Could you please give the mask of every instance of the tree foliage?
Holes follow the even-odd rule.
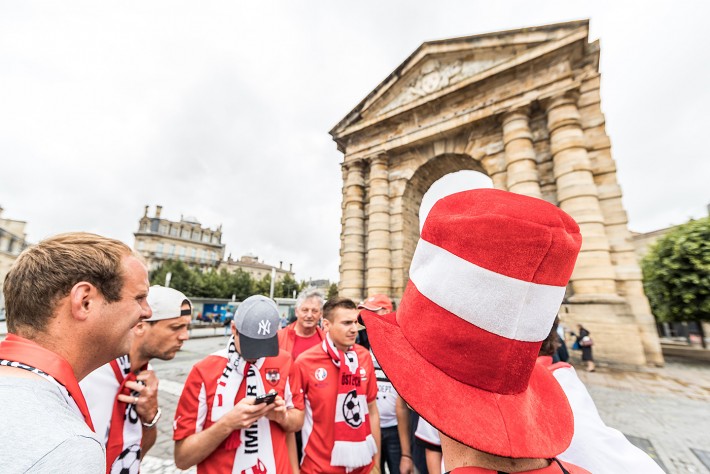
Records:
[[[232,273],[224,269],[202,271],[188,267],[184,262],[169,260],[152,272],[150,280],[151,285],[161,285],[165,286],[167,273],[171,272],[170,286],[192,297],[231,299],[233,295],[237,301],[242,301],[251,295],[258,294],[269,296],[271,280],[271,275],[266,275],[263,279],[256,280],[248,273],[240,269]],[[300,292],[305,286],[305,282],[298,283],[291,275],[288,274],[276,281],[274,289],[274,297],[293,297],[293,291]]]
[[[649,250],[642,262],[644,288],[653,312],[659,320],[668,322],[675,321],[701,320],[710,321],[710,216],[702,219],[694,220],[680,226],[658,240]]]
[[[338,290],[338,286],[337,283],[331,283],[330,287],[329,285],[327,296],[326,299],[329,300],[335,298],[337,298],[339,294]]]

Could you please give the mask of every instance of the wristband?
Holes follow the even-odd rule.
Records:
[[[147,428],[150,428],[154,427],[160,418],[162,413],[160,407],[158,407],[156,414],[150,423],[142,422],[142,425]]]

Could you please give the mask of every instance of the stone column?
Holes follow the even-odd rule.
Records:
[[[604,221],[585,143],[584,135],[576,102],[576,93],[568,93],[552,98],[547,106],[548,124],[554,176],[557,189],[557,197],[560,208],[574,218],[579,225],[583,238],[582,247],[571,280],[574,295],[569,301],[586,302],[602,301],[615,302],[623,301],[617,294],[614,271],[610,257],[608,240],[605,231]]]
[[[368,185],[369,197],[368,216],[367,261],[367,294],[381,293],[391,296],[392,284],[392,272],[390,226],[389,191],[388,160],[384,154],[371,159]]]
[[[539,177],[529,122],[529,108],[525,107],[506,113],[503,117],[503,141],[505,149],[505,157],[507,180],[507,189],[512,192],[538,198],[542,198],[539,182]]]
[[[346,175],[343,200],[343,227],[341,239],[342,243],[339,291],[340,296],[358,301],[362,299],[364,295],[365,254],[365,225],[364,202],[365,184],[363,174],[364,162],[360,159],[343,163]]]

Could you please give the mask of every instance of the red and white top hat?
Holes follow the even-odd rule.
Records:
[[[564,393],[549,371],[535,363],[542,342],[548,335],[561,303],[581,245],[579,227],[570,216],[547,201],[498,190],[480,189],[453,194],[438,201],[427,216],[410,268],[410,278],[397,312],[382,316],[364,310],[362,314],[375,356],[399,393],[419,414],[446,435],[473,448],[496,455],[517,458],[551,458],[566,450],[574,431],[572,413]]]

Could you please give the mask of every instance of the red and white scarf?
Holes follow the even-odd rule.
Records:
[[[109,364],[116,378],[118,389],[116,393],[106,394],[108,398],[114,395],[114,399],[106,446],[107,464],[107,474],[111,472],[113,466],[125,452],[135,451],[138,460],[140,460],[142,435],[142,424],[134,404],[118,401],[118,394],[138,396],[139,394],[124,385],[129,381],[136,381],[136,374],[130,371],[130,360],[127,355],[114,360]],[[148,369],[146,364],[141,370]]]
[[[0,365],[15,367],[31,371],[43,377],[58,387],[70,407],[82,417],[90,429],[94,431],[92,420],[84,397],[72,368],[68,361],[59,355],[29,340],[13,334],[8,334],[5,340],[0,343]]]
[[[333,363],[340,368],[337,398],[335,406],[334,444],[331,456],[331,466],[344,466],[347,472],[370,464],[378,449],[370,430],[369,413],[365,386],[361,380],[357,353],[352,349],[346,352],[338,351],[328,333],[326,337],[322,344],[322,348],[330,357]]]
[[[265,358],[258,359],[255,364],[250,364],[237,352],[233,335],[228,342],[226,357],[228,362],[217,384],[211,412],[211,421],[215,422],[232,409],[237,402],[246,396],[255,397],[266,392],[259,371],[264,362]],[[263,416],[248,428],[233,432],[227,439],[225,445],[226,449],[235,449],[235,459],[231,473],[242,474],[271,474],[276,473],[276,467],[271,436],[270,420]]]

